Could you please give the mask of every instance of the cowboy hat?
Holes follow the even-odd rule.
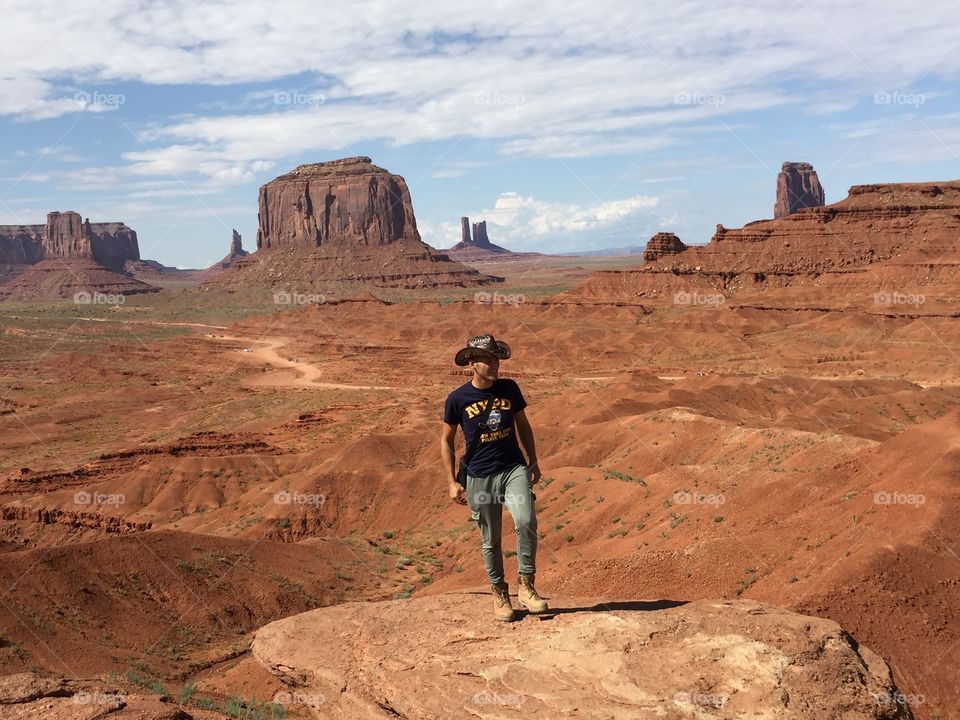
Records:
[[[455,362],[458,366],[465,366],[475,360],[491,355],[500,359],[508,359],[511,355],[510,347],[505,342],[496,340],[491,333],[479,336],[472,337],[467,341],[467,346],[461,349],[456,353]]]

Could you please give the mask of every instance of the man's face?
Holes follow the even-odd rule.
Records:
[[[489,380],[494,380],[498,378],[499,364],[499,359],[492,355],[486,355],[471,363],[475,373],[482,378]]]

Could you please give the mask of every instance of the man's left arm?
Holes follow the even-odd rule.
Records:
[[[534,434],[524,410],[514,412],[513,416],[517,433],[520,441],[526,453],[528,466],[531,478],[531,484],[534,484],[540,480],[541,474],[537,459],[537,455],[535,445]]]

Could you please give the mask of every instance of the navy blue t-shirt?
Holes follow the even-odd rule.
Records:
[[[517,439],[513,413],[524,409],[527,404],[516,382],[509,379],[499,378],[487,389],[481,389],[468,382],[452,391],[446,399],[443,419],[446,424],[462,426],[467,451],[478,428],[480,418],[492,398],[494,404],[467,468],[469,474],[476,477],[489,475],[525,463]]]

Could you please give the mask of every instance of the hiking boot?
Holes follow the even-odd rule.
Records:
[[[493,585],[494,603],[494,615],[496,620],[509,622],[514,620],[515,615],[510,599],[508,585],[505,581],[498,585]]]
[[[548,604],[539,595],[534,585],[535,575],[521,575],[519,578],[518,601],[520,605],[524,606],[529,612],[534,614],[544,612],[548,610]]]

